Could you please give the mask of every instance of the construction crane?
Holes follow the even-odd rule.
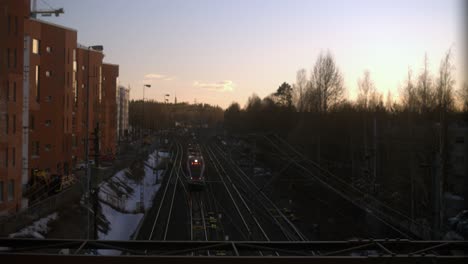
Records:
[[[32,9],[30,13],[31,17],[36,18],[39,13],[42,16],[52,16],[54,13],[57,18],[59,15],[64,13],[64,9],[63,8],[55,9],[51,8],[50,10],[38,10],[37,7],[37,0],[32,0]]]

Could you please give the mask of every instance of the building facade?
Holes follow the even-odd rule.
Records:
[[[119,66],[111,64],[105,63],[102,68],[102,96],[100,106],[101,104],[101,118],[102,122],[100,127],[101,133],[100,155],[107,156],[115,156],[116,152],[117,142],[117,103],[115,98],[117,97],[117,80],[119,73]]]
[[[77,31],[34,19],[26,19],[25,24],[25,36],[31,40],[26,50],[30,49],[29,71],[29,137],[22,140],[27,141],[29,146],[28,152],[29,156],[28,169],[31,173],[30,178],[42,173],[50,175],[70,175],[72,168],[72,126],[74,71],[76,67],[76,49]]]
[[[104,55],[102,52],[82,45],[78,45],[77,52],[77,59],[76,86],[74,94],[74,116],[73,121],[74,133],[72,141],[73,155],[73,166],[78,162],[86,160],[86,144],[87,132],[89,139],[90,160],[94,157],[95,152],[92,140],[94,136],[93,134],[99,123],[99,94],[102,88],[102,66]],[[87,121],[87,115],[89,113],[88,130],[86,133]]]
[[[129,124],[128,119],[129,102],[130,88],[126,88],[122,86],[119,86],[117,96],[117,136],[119,141],[125,139],[128,135]]]
[[[26,183],[22,176],[22,167],[23,147],[22,143],[23,133],[22,129],[23,115],[23,77],[24,57],[23,53],[24,31],[24,24],[25,18],[29,17],[29,1],[23,0],[1,0],[0,3],[0,117],[0,214],[16,211],[23,207],[22,202],[22,185]]]
[[[32,18],[30,0],[0,0],[0,215],[16,212],[28,206],[37,177],[50,182],[51,177],[59,178],[73,174],[76,162],[85,160],[86,146],[86,139],[89,135],[90,158],[94,157],[102,149],[115,154],[117,131],[117,87],[118,65],[103,64],[104,52],[77,44],[77,30]],[[96,148],[91,142],[100,142]]]

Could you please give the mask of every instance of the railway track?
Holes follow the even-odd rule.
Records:
[[[407,216],[397,211],[371,196],[352,186],[322,167],[318,163],[312,161],[299,152],[283,139],[275,135],[276,136],[262,136],[274,149],[278,153],[282,159],[287,160],[293,164],[307,176],[319,182],[324,186],[359,208],[366,211],[382,223],[397,233],[402,237],[410,239],[418,237],[410,232],[418,225]]]
[[[248,196],[251,202],[255,207],[256,211],[264,217],[269,223],[273,223],[275,227],[275,233],[284,235],[277,237],[277,240],[300,241],[308,241],[307,237],[301,232],[283,212],[255,183],[239,166],[222,151],[222,149],[215,145],[212,149],[216,151],[217,156],[222,158],[226,167],[231,169],[239,185],[240,185],[246,196]]]
[[[236,211],[236,217],[237,221],[242,223],[243,228],[240,231],[245,240],[256,241],[271,241],[270,237],[262,222],[258,213],[252,209],[253,205],[244,195],[239,189],[238,185],[232,180],[230,174],[224,167],[223,163],[210,146],[205,146],[204,150],[221,182],[229,198],[229,202]],[[267,255],[279,255],[278,252],[273,252],[269,250],[258,249],[258,254],[262,256]]]
[[[182,146],[177,141],[175,144],[175,149],[173,155],[173,163],[166,181],[163,185],[165,189],[161,192],[157,192],[161,195],[154,220],[152,222],[152,227],[147,236],[147,240],[167,240],[169,235],[171,220],[173,214],[175,197],[176,197],[178,186],[181,183],[180,178],[180,169],[182,157]]]

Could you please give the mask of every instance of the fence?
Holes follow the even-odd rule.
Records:
[[[53,196],[47,198],[42,201],[15,214],[0,220],[0,236],[7,236],[12,233],[16,232],[20,229],[30,224],[36,220],[47,215],[52,213],[77,200],[80,199],[82,192],[82,185],[78,182],[69,188]]]

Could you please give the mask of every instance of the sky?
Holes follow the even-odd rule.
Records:
[[[309,74],[320,52],[331,51],[343,75],[348,97],[353,100],[356,96],[357,82],[365,70],[369,70],[377,90],[385,94],[390,89],[395,98],[399,88],[404,83],[409,67],[416,75],[422,69],[425,52],[429,56],[430,70],[436,75],[441,59],[450,48],[454,56],[456,88],[463,83],[465,70],[464,61],[463,13],[462,0],[363,1],[265,0],[160,0],[37,0],[39,9],[64,7],[65,13],[59,17],[39,18],[78,30],[78,43],[85,45],[104,45],[105,62],[120,64],[119,84],[131,87],[131,99],[141,99],[143,95],[143,84],[152,84],[145,92],[145,99],[162,101],[167,93],[171,102],[177,96],[178,101],[201,102],[227,107],[231,102],[236,101],[244,105],[248,97],[254,93],[262,97],[272,94],[283,82],[294,84],[297,70],[305,68]]]

